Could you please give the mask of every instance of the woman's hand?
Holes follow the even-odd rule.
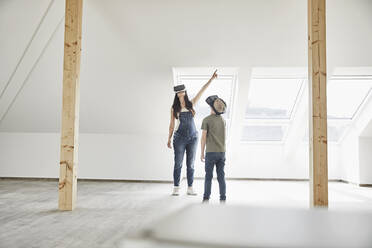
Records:
[[[167,145],[169,149],[173,149],[172,148],[171,140],[168,140]]]
[[[175,119],[174,114],[173,107],[171,107],[171,114],[170,119],[169,132],[167,145],[169,149],[172,149],[171,140],[173,134],[175,123]]]
[[[201,162],[205,162],[205,156],[203,152],[201,155]]]
[[[218,69],[216,69],[210,79],[210,81],[211,81],[217,78],[218,77],[217,70]]]

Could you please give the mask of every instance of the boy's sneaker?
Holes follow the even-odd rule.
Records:
[[[172,195],[174,196],[178,196],[179,195],[179,191],[180,187],[178,186],[174,186]]]
[[[192,186],[190,187],[188,187],[187,191],[187,195],[197,195],[197,194],[194,190]]]

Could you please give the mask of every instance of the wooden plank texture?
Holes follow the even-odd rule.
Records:
[[[63,101],[61,135],[60,175],[59,180],[59,210],[73,210],[76,204],[77,182],[78,141],[79,125],[79,76],[80,70],[82,15],[82,0],[66,0],[65,17],[65,30],[64,57],[63,80]]]
[[[309,127],[310,141],[310,151],[309,155],[310,159],[310,207],[328,207],[328,180],[327,157],[327,107],[326,84],[327,79],[326,60],[326,0],[308,0],[308,52],[309,84],[309,91],[310,123]]]

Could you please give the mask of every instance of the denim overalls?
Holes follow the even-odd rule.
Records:
[[[188,186],[192,186],[194,177],[194,163],[197,146],[198,138],[198,133],[195,126],[194,119],[193,115],[191,111],[185,112],[179,112],[179,119],[180,123],[177,130],[174,134],[173,140],[174,154],[174,170],[173,174],[174,182],[174,186],[179,186],[182,165],[185,151],[186,151],[187,178]]]

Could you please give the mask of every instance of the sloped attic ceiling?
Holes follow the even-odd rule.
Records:
[[[306,1],[290,0],[257,0],[181,1],[159,0],[154,1],[136,0],[109,0],[104,2],[97,0],[85,0],[84,4],[83,25],[83,46],[81,72],[81,113],[80,120],[82,132],[117,133],[166,133],[172,96],[172,67],[204,67],[209,66],[238,67],[242,70],[249,70],[253,66],[264,66],[286,67],[307,66],[306,15]],[[60,123],[63,53],[63,25],[55,26],[55,32],[40,59],[0,125],[0,132],[58,132]],[[336,66],[371,66],[372,48],[371,16],[372,4],[370,0],[328,0],[328,56],[329,68]],[[27,0],[7,1],[0,2],[0,16],[5,19],[0,27],[1,34],[7,33],[11,24],[14,35],[1,35],[0,46],[1,68],[0,85],[2,91],[50,1],[42,0],[33,1],[32,6]],[[21,8],[25,13],[16,17],[8,13],[14,13]],[[36,35],[34,42],[39,41]]]

